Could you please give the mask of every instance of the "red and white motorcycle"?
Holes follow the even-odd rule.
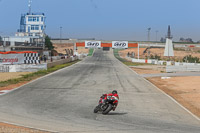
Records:
[[[103,113],[101,114],[105,114],[104,115],[109,113],[111,110],[115,110],[115,109],[117,106],[118,102],[118,98],[114,96],[106,96],[104,97],[102,96],[99,101],[99,105],[95,107],[94,112],[94,113],[101,112]]]

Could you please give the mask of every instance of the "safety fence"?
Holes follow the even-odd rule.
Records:
[[[174,66],[166,66],[166,72],[200,72],[200,65],[188,65],[178,66],[172,65]]]
[[[146,63],[158,65],[166,65],[166,72],[200,72],[200,64],[198,63],[188,63],[180,62],[168,61],[164,61],[149,59],[138,59],[132,58],[132,62],[142,63]]]
[[[159,65],[174,65],[175,62],[171,61],[164,61],[152,59],[138,59],[132,58],[132,62],[145,63]]]

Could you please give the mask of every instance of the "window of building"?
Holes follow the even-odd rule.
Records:
[[[40,36],[40,33],[36,33],[35,36]]]
[[[28,21],[31,22],[39,22],[39,17],[28,17]]]
[[[39,30],[39,25],[35,25],[35,30]]]
[[[39,25],[31,25],[31,30],[39,30]]]
[[[45,29],[44,28],[43,24],[41,27],[41,30]]]
[[[44,18],[42,16],[41,19],[42,23],[44,20]]]
[[[33,22],[37,21],[36,20],[36,17],[33,17]]]
[[[34,30],[34,25],[31,25],[31,30]]]
[[[28,17],[28,21],[33,21],[33,17]]]
[[[29,36],[33,36],[33,34],[31,33],[29,33]]]

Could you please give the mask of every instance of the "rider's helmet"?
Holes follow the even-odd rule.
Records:
[[[117,90],[114,90],[113,89],[112,94],[117,94]]]

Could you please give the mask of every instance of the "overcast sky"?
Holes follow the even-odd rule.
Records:
[[[45,13],[46,19],[46,33],[52,37],[60,37],[60,27],[62,27],[62,36],[68,38],[93,38],[107,40],[132,40],[145,41],[148,39],[147,32],[147,28],[151,27],[150,41],[156,40],[156,31],[158,31],[158,38],[166,36],[168,25],[171,25],[171,31],[175,41],[179,40],[180,37],[187,38],[189,37],[196,41],[200,40],[200,0],[32,0],[32,12],[41,12]],[[0,35],[5,36],[13,35],[19,28],[20,17],[22,13],[28,13],[28,0],[0,0]]]

